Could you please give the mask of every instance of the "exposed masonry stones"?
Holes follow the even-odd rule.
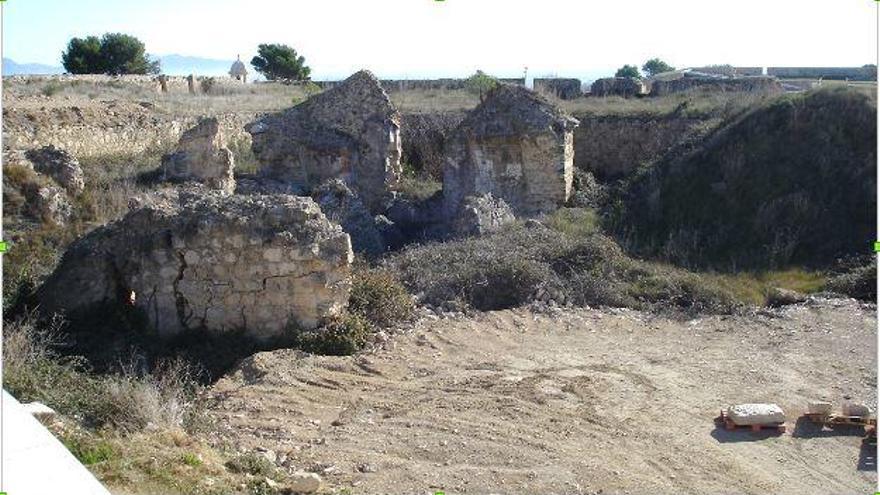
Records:
[[[38,292],[42,311],[74,313],[99,310],[106,305],[125,304],[131,296],[161,337],[169,337],[192,328],[216,332],[242,330],[249,336],[263,341],[280,336],[294,327],[314,328],[346,307],[350,286],[350,268],[353,258],[349,236],[325,217],[312,199],[285,195],[225,195],[218,191],[190,188],[179,192],[165,191],[148,199],[120,220],[95,230],[71,245],[56,270]]]
[[[50,177],[72,194],[79,194],[84,190],[85,184],[83,171],[78,161],[70,153],[51,145],[36,149],[25,151],[26,159],[31,162],[35,171]]]
[[[471,112],[447,140],[445,157],[443,193],[447,218],[456,218],[460,206],[468,196],[478,196],[489,193],[508,204],[517,215],[528,216],[554,210],[567,201],[571,195],[573,175],[573,130],[578,124],[577,120],[567,115],[538,94],[523,87],[502,84],[488,94],[484,102]]]
[[[386,244],[380,231],[377,227],[377,220],[370,213],[356,193],[346,186],[344,182],[338,179],[334,179],[317,188],[313,193],[312,197],[319,205],[323,213],[332,221],[341,225],[344,230],[350,235],[354,251],[374,255],[382,253],[386,250]]]
[[[300,186],[306,194],[329,179],[339,178],[356,190],[372,213],[380,213],[382,201],[390,188],[397,184],[401,175],[400,115],[375,77],[369,71],[360,71],[333,88],[310,98],[301,104],[279,113],[269,115],[247,126],[247,131],[253,135],[253,151],[262,165],[261,175]]]
[[[225,138],[221,130],[219,122],[216,118],[204,118],[196,126],[184,132],[179,141],[176,151],[163,157],[162,161],[163,179],[173,181],[181,181],[194,180],[206,184],[208,187],[230,193],[235,190],[234,168],[234,160],[232,152],[227,148]]]

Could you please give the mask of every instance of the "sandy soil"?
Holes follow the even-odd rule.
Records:
[[[839,404],[848,399],[876,405],[876,309],[850,300],[814,300],[808,303],[750,316],[714,317],[678,321],[631,311],[568,310],[547,314],[510,310],[442,320],[426,318],[373,351],[352,357],[318,357],[287,350],[256,354],[213,386],[211,413],[222,431],[213,441],[243,450],[272,449],[286,468],[320,472],[329,491],[347,488],[353,493],[619,493],[766,493],[789,494],[872,493],[876,484],[876,450],[862,444],[862,430],[819,431],[797,421],[810,399],[825,398]],[[733,402],[778,402],[786,412],[790,431],[782,435],[724,431],[713,422],[721,407]]]

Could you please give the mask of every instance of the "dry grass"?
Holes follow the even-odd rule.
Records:
[[[409,90],[390,93],[389,96],[400,112],[412,113],[460,110],[469,110],[479,105],[479,96],[464,90]]]
[[[58,437],[97,478],[114,493],[132,495],[151,495],[160,493],[170,495],[219,495],[236,494],[259,495],[272,493],[264,480],[268,477],[283,481],[283,473],[273,469],[269,476],[233,471],[226,466],[233,454],[210,446],[205,440],[178,429],[173,429],[125,435],[110,431],[90,432],[73,429],[55,431]]]
[[[601,97],[586,97],[574,100],[561,100],[551,97],[552,101],[570,113],[581,115],[603,116],[608,115],[625,116],[644,115],[649,116],[664,115],[680,112],[683,116],[702,117],[718,115],[732,115],[759,104],[773,97],[773,95],[760,93],[732,92],[722,93],[695,90],[661,97],[626,98],[617,96]]]
[[[4,97],[7,106],[80,105],[92,100],[117,100],[152,103],[159,112],[177,117],[208,116],[230,113],[251,113],[275,111],[289,107],[306,99],[316,91],[310,87],[278,84],[250,84],[237,87],[223,86],[222,90],[214,90],[209,94],[192,95],[179,92],[161,93],[146,88],[115,82],[55,81],[33,80],[26,83],[8,83],[4,85]]]
[[[123,367],[123,373],[107,375],[91,374],[83,359],[62,357],[56,350],[62,345],[61,320],[55,320],[42,328],[34,318],[28,317],[4,324],[3,343],[3,361],[4,387],[21,401],[41,401],[62,414],[81,419],[86,425],[96,427],[107,426],[123,432],[139,431],[148,427],[181,428],[188,420],[187,415],[192,409],[198,386],[194,369],[178,359],[159,363],[151,373],[145,373],[133,364]]]
[[[823,272],[811,271],[800,268],[790,268],[785,270],[754,272],[743,272],[734,274],[705,273],[701,275],[733,294],[739,301],[756,306],[763,306],[768,303],[767,296],[771,289],[778,288],[793,290],[805,294],[820,292],[825,288],[827,277]]]

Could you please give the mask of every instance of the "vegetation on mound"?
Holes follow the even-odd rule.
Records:
[[[577,305],[627,307],[647,309],[667,307],[687,311],[732,311],[737,304],[732,294],[692,273],[659,264],[643,262],[628,257],[612,239],[596,230],[594,211],[568,209],[548,218],[546,222],[559,230],[531,222],[520,224],[486,236],[411,247],[390,257],[386,263],[412,292],[418,294],[424,303],[447,307],[470,307],[480,310],[492,310],[518,306],[536,300],[554,300],[559,303],[570,302]]]
[[[631,180],[623,200],[611,214],[611,227],[628,248],[642,255],[658,256],[681,266],[711,267],[724,270],[765,269],[795,265],[826,266],[842,255],[864,252],[875,235],[876,197],[876,102],[860,91],[839,87],[777,98],[771,103],[753,110],[708,138],[695,152],[657,164]]]

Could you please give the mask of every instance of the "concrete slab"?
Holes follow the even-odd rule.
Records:
[[[0,458],[0,471],[2,475],[0,482],[0,490],[15,495],[74,494],[81,495],[110,495],[109,491],[100,484],[88,470],[41,423],[25,410],[16,399],[3,390],[0,412],[2,424],[2,458]]]

